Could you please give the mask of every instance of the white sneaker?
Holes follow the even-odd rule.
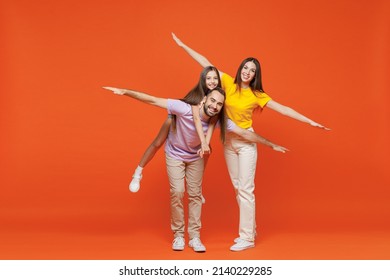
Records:
[[[231,251],[240,251],[255,247],[255,246],[254,242],[247,241],[239,238],[235,238],[238,239],[236,243],[232,246],[230,248]]]
[[[183,237],[179,236],[180,237],[177,237],[173,240],[172,245],[172,249],[176,251],[180,251],[184,250],[185,243],[185,239]]]
[[[239,237],[238,237],[234,239],[234,243],[237,243],[241,240],[243,240]],[[255,236],[256,238],[257,234],[255,231]]]
[[[205,252],[206,250],[205,246],[202,243],[200,239],[201,238],[196,237],[192,238],[189,242],[189,247],[194,248],[192,249],[196,252]]]
[[[140,175],[133,175],[132,178],[133,178],[129,186],[129,190],[132,192],[137,192],[140,188],[140,182],[142,178],[142,174]]]
[[[234,243],[237,243],[241,241],[242,239],[239,237],[238,237],[234,239]]]

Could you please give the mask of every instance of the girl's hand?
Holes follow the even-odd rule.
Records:
[[[208,144],[206,143],[202,143],[201,148],[202,154],[210,154],[211,152],[211,150]]]
[[[178,46],[182,47],[184,45],[180,39],[172,32],[172,36],[174,40],[178,45]]]

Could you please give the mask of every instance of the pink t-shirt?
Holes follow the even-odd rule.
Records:
[[[170,130],[165,146],[165,151],[168,156],[175,159],[186,162],[191,162],[199,159],[200,158],[197,152],[201,146],[201,142],[195,128],[195,124],[193,118],[192,109],[191,105],[179,100],[168,99],[167,108],[169,114],[176,115],[176,130],[174,131]],[[204,133],[206,133],[208,128],[209,123],[202,120],[201,121]],[[227,130],[231,131],[234,125],[232,122],[228,121]]]

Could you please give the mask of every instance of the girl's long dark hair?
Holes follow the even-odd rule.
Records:
[[[197,105],[202,101],[208,90],[206,83],[206,76],[210,71],[214,71],[217,74],[218,78],[218,83],[217,87],[221,87],[221,82],[217,68],[213,66],[207,66],[202,70],[198,83],[181,99],[180,100],[187,103],[191,105]]]
[[[226,95],[224,90],[222,89],[221,80],[219,74],[219,72],[217,68],[213,66],[206,66],[202,71],[198,83],[180,100],[191,105],[198,105],[202,101],[204,97],[208,95],[211,91],[216,90],[220,92],[226,100]],[[218,121],[220,125],[220,138],[223,143],[225,142],[226,126],[225,106],[223,106],[220,113],[215,117],[218,117]],[[218,83],[216,89],[209,90],[206,84],[206,76],[210,71],[214,71],[217,75],[218,79]],[[172,123],[173,130],[175,128],[176,120],[174,115]]]

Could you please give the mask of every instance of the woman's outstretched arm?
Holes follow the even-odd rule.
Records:
[[[314,121],[299,113],[293,109],[284,105],[280,104],[273,100],[271,100],[267,103],[266,107],[271,109],[281,114],[286,116],[311,125],[312,126],[327,130],[331,130],[330,129]]]

